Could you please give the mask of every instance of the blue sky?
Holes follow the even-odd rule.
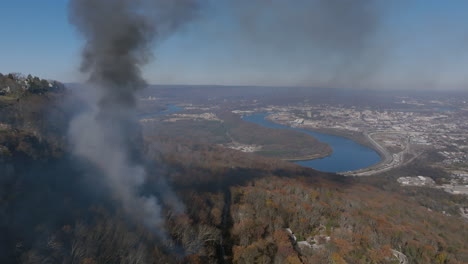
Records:
[[[460,0],[377,0],[383,7],[384,12],[379,13],[379,27],[372,39],[372,47],[363,60],[354,58],[343,67],[359,69],[335,79],[336,66],[331,63],[333,56],[321,56],[323,50],[298,44],[302,39],[293,37],[276,45],[267,35],[268,42],[257,42],[246,37],[235,20],[229,0],[205,0],[206,4],[197,19],[154,47],[155,60],[144,68],[145,77],[150,83],[189,84],[320,86],[341,86],[412,89],[468,89],[468,1]],[[0,7],[0,24],[2,36],[0,43],[0,72],[22,72],[67,82],[84,80],[85,76],[79,73],[80,51],[83,41],[75,30],[68,22],[67,0],[17,0],[1,2]],[[287,1],[291,5],[299,5],[305,0]]]

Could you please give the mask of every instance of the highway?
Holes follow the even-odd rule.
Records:
[[[373,145],[383,158],[382,161],[377,164],[370,167],[355,171],[342,172],[341,174],[347,176],[368,176],[384,172],[402,165],[410,162],[418,156],[416,156],[409,160],[405,162],[403,160],[406,153],[407,155],[410,151],[410,140],[411,139],[407,138],[405,146],[403,150],[398,153],[393,155],[389,152],[372,137],[373,135],[381,133],[388,133],[379,131],[379,132],[368,133],[364,133],[364,134],[372,145]]]

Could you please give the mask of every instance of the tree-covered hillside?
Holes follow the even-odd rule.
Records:
[[[227,149],[217,145],[166,136],[147,136],[141,153],[147,158],[148,180],[141,193],[162,196],[171,187],[175,192],[174,200],[165,200],[161,205],[165,223],[162,230],[152,229],[128,216],[106,188],[100,170],[70,154],[66,137],[68,122],[72,113],[66,98],[73,95],[63,91],[52,91],[42,93],[22,92],[17,100],[0,100],[0,263],[75,263],[82,264],[119,263],[123,264],[166,263],[282,263],[351,264],[398,263],[403,255],[410,263],[457,264],[468,263],[468,223],[458,216],[431,211],[416,200],[394,191],[338,175],[322,173],[280,160]],[[182,204],[180,212],[176,212],[170,204],[176,201]],[[2,76],[3,80],[13,80],[7,76]]]

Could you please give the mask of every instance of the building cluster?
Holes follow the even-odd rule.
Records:
[[[429,134],[439,134],[444,135],[462,133],[468,132],[468,115],[464,115],[459,111],[448,112],[426,111],[417,112],[401,111],[384,111],[364,109],[359,109],[354,107],[348,108],[324,105],[318,106],[296,106],[280,107],[270,106],[261,110],[275,113],[273,117],[276,121],[287,121],[296,123],[299,121],[304,125],[311,127],[321,128],[325,127],[327,128],[342,129],[356,131],[381,130],[399,132],[407,132]],[[421,139],[422,143],[425,140]]]
[[[435,181],[432,178],[428,177],[420,176],[416,176],[418,177],[401,177],[397,179],[397,182],[404,186],[433,186],[435,185]]]
[[[388,161],[381,164],[373,171],[369,170],[361,173],[373,173],[378,170],[387,170],[404,164],[427,150],[432,150],[440,155],[442,161],[434,162],[453,176],[449,185],[443,188],[452,193],[465,193],[464,189],[468,178],[468,106],[464,103],[455,104],[451,102],[414,100],[407,98],[401,101],[402,109],[394,108],[390,110],[375,109],[368,107],[350,107],[331,105],[309,105],[303,104],[299,105],[279,106],[271,105],[253,110],[257,112],[269,112],[273,114],[268,117],[271,121],[289,126],[320,130],[323,129],[350,132],[360,132],[368,136],[370,141],[374,141],[389,153]],[[398,180],[403,185],[433,185],[430,178],[423,180],[419,177],[403,177]]]
[[[182,120],[191,120],[195,121],[200,120],[217,121],[221,122],[221,118],[220,120],[214,113],[201,113],[199,114],[173,114],[168,118],[164,121],[170,122],[174,122]]]
[[[222,122],[222,120],[217,117],[216,114],[212,113],[201,113],[199,114],[173,114],[169,115],[166,119],[163,120],[166,122],[174,122],[186,120],[197,121],[205,120]],[[160,121],[160,118],[145,118],[139,121],[143,123],[154,122]]]
[[[238,150],[242,152],[251,153],[255,152],[260,151],[262,147],[257,145],[252,145],[242,144],[237,142],[233,142],[223,146],[231,149]]]
[[[443,164],[447,165],[451,165],[465,163],[468,159],[468,153],[465,151],[439,151],[441,152],[437,152],[442,155],[445,159],[443,160]]]
[[[408,136],[411,144],[431,147],[440,150],[440,154],[447,159],[443,162],[448,165],[468,162],[468,111],[461,110],[455,111],[446,111],[438,112],[438,110],[413,112],[400,110],[387,111],[381,110],[361,109],[354,107],[349,108],[325,105],[317,106],[292,106],[284,107],[270,106],[259,110],[264,111],[275,112],[270,117],[272,121],[293,126],[301,126],[305,128],[318,129],[335,129],[344,131],[361,132],[368,132],[397,133]],[[400,144],[398,141],[393,143]]]
[[[22,94],[26,92],[37,93],[42,93],[50,91],[54,92],[63,91],[65,88],[63,84],[56,81],[47,80],[32,76],[31,75],[25,76],[15,73],[11,73],[6,75],[0,74],[0,96],[10,96]]]

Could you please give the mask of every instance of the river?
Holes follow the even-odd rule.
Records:
[[[312,168],[326,172],[341,172],[359,170],[373,165],[381,161],[381,158],[376,151],[368,147],[362,145],[352,140],[343,137],[314,132],[299,128],[290,127],[283,125],[274,123],[266,119],[265,119],[270,113],[259,113],[255,114],[249,115],[243,117],[243,120],[257,124],[265,127],[277,129],[291,129],[311,135],[321,142],[329,144],[333,150],[332,154],[324,158],[311,160],[299,161],[294,161],[299,165]]]

